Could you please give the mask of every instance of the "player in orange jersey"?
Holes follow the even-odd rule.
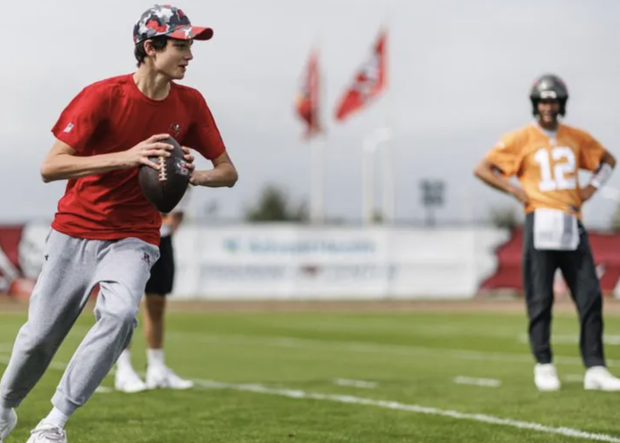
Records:
[[[511,195],[523,204],[526,216],[524,228],[522,274],[529,321],[529,333],[531,349],[537,363],[534,371],[536,388],[543,391],[559,390],[560,384],[553,361],[550,343],[554,276],[557,269],[561,270],[579,312],[580,324],[580,351],[586,370],[584,380],[585,389],[620,391],[620,380],[609,373],[606,367],[602,339],[603,330],[602,295],[587,234],[581,221],[581,207],[609,178],[616,163],[615,159],[601,144],[585,131],[568,126],[560,121],[565,114],[569,95],[565,83],[555,75],[543,75],[533,84],[530,95],[535,121],[522,128],[507,134],[491,149],[475,168],[475,175],[490,186]],[[579,183],[579,169],[593,172],[588,185],[582,188]],[[513,184],[509,179],[515,175],[521,186]]]

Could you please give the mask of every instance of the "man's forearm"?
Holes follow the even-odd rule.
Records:
[[[237,182],[238,176],[236,169],[232,164],[224,163],[216,166],[210,170],[201,170],[195,172],[195,179],[191,182],[196,185],[210,187],[214,188],[219,187],[232,187]]]
[[[83,157],[75,155],[65,154],[54,155],[46,158],[41,167],[41,174],[42,180],[46,183],[59,180],[73,179],[102,173],[113,170],[127,167],[115,152],[114,153]]]
[[[490,186],[498,190],[507,194],[512,194],[513,190],[513,187],[509,181],[497,173],[496,173],[490,168],[480,166],[476,168],[475,173],[476,176]]]

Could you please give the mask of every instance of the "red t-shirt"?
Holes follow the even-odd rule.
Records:
[[[148,98],[137,87],[131,74],[97,82],[83,89],[64,110],[52,130],[56,138],[72,147],[78,156],[90,156],[125,151],[155,134],[168,133],[182,145],[194,149],[210,161],[225,152],[225,147],[213,117],[202,95],[195,89],[173,83],[166,99],[159,101]],[[138,183],[138,167],[68,180],[65,195],[60,199],[52,228],[73,237],[90,239],[107,240],[135,237],[156,245],[159,243],[160,213],[144,196]]]

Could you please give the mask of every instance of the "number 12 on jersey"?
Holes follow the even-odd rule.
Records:
[[[569,147],[556,147],[550,150],[542,148],[535,152],[534,158],[540,167],[540,176],[539,189],[542,191],[572,190],[577,188],[576,169],[576,161],[574,152]]]

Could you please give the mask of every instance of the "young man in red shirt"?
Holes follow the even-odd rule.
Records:
[[[31,298],[28,320],[17,335],[11,359],[0,383],[0,442],[10,434],[17,422],[15,410],[43,375],[54,355],[83,309],[93,288],[100,285],[94,313],[97,321],[85,337],[70,362],[52,400],[53,410],[33,430],[29,443],[67,442],[64,424],[77,408],[85,404],[110,370],[131,339],[139,306],[152,265],[159,257],[158,245],[161,216],[142,194],[138,181],[138,165],[158,166],[148,160],[148,156],[167,155],[171,147],[160,142],[170,134],[184,146],[191,147],[213,163],[214,169],[194,171],[192,154],[185,148],[187,165],[192,171],[191,183],[196,186],[232,187],[238,178],[206,101],[198,91],[173,82],[183,78],[192,57],[191,45],[194,40],[209,40],[214,32],[209,28],[194,27],[182,10],[169,6],[155,6],[144,13],[134,27],[134,42],[138,68],[135,73],[100,81],[83,89],[64,110],[52,130],[56,140],[40,168],[43,181],[68,180],[65,195],[61,198],[45,247],[45,262]]]

